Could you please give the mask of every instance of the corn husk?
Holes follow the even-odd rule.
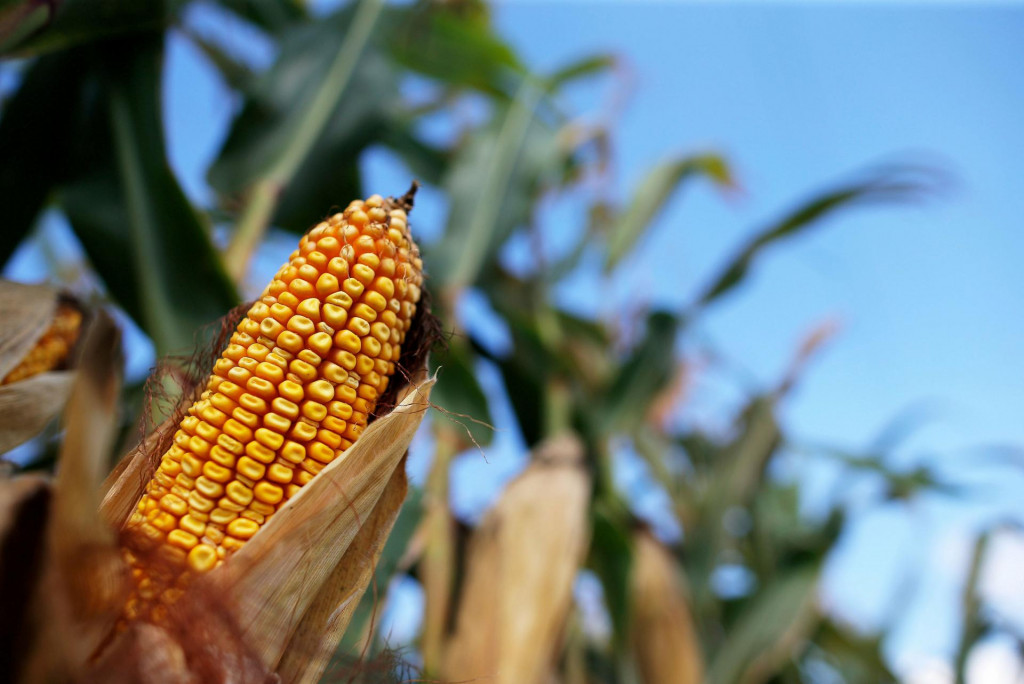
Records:
[[[71,385],[72,373],[68,371],[51,371],[0,387],[0,455],[37,435],[63,408]],[[50,326],[56,311],[59,294],[57,290],[46,286],[28,285],[0,280],[0,320],[4,321],[0,329],[0,380],[16,367]]]
[[[83,672],[86,662],[112,627],[122,601],[125,578],[114,534],[98,514],[98,490],[115,431],[120,367],[118,333],[108,318],[99,316],[87,332],[65,415],[65,436],[58,473],[51,486],[52,491],[41,535],[42,555],[37,583],[31,595],[29,613],[25,618],[28,632],[19,668],[20,682],[69,681]]]
[[[372,578],[383,548],[396,520],[408,490],[408,483],[403,460],[398,464],[368,520],[363,523],[352,542],[296,628],[277,668],[277,673],[283,682],[294,684],[314,684],[319,681],[336,650]]]
[[[50,287],[39,285],[28,285],[4,280],[0,280],[0,319],[5,323],[0,329],[0,378],[4,377],[19,364],[36,342],[43,334],[53,320],[59,295],[58,291]]]
[[[644,684],[699,684],[704,678],[703,660],[692,617],[689,603],[678,565],[669,551],[647,531],[639,531],[634,536],[635,553],[630,583],[631,599],[631,634],[633,654]]]
[[[302,618],[324,591],[334,592],[328,581],[361,528],[368,523],[396,469],[402,462],[414,434],[426,410],[433,379],[412,386],[392,412],[370,425],[343,457],[331,463],[270,519],[256,535],[227,562],[204,579],[213,590],[231,595],[229,608],[245,642],[269,668],[276,669]]]
[[[466,577],[456,619],[456,626],[447,648],[444,675],[449,682],[483,679],[501,684],[540,684],[546,681],[556,657],[571,603],[573,582],[585,556],[589,538],[587,510],[590,493],[590,479],[582,465],[583,447],[574,436],[562,436],[545,443],[535,453],[533,462],[509,487],[472,537],[467,556]]]

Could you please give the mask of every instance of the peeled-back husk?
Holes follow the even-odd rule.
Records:
[[[511,483],[471,538],[467,561],[466,578],[459,604],[455,630],[447,646],[444,677],[448,681],[486,680],[500,684],[538,684],[545,682],[557,655],[571,603],[573,584],[589,543],[588,509],[590,478],[583,466],[583,447],[575,436],[563,435],[540,445],[528,469]]]
[[[326,601],[346,602],[329,582],[359,532],[379,524],[389,529],[397,512],[392,495],[385,500],[389,522],[375,521],[373,513],[400,464],[426,411],[433,379],[413,384],[393,411],[370,425],[345,455],[327,466],[291,500],[227,562],[201,581],[230,597],[226,604],[246,643],[268,668],[276,669],[287,647],[307,612],[313,607],[312,621],[323,608],[318,602],[325,591]],[[362,589],[347,592],[360,597],[372,574],[361,579]],[[382,546],[386,535],[370,534],[375,546]],[[375,555],[380,551],[369,546],[363,552]]]

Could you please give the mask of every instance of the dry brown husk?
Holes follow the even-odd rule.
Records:
[[[228,562],[194,583],[172,608],[166,630],[174,647],[182,649],[188,668],[180,682],[258,682],[278,680],[285,683],[317,681],[329,662],[372,575],[377,560],[407,492],[403,458],[428,405],[431,381],[420,371],[400,398],[397,408],[371,424],[344,457],[331,463],[282,509]],[[160,643],[160,639],[133,627],[120,634],[107,652],[121,655],[104,658],[99,671],[111,681],[176,681],[164,671],[148,673],[149,654],[138,654],[124,643]],[[137,501],[139,479],[148,480],[143,452],[138,450],[104,500],[104,512],[115,519],[125,508],[125,500]],[[161,659],[161,667],[182,660],[172,653]]]
[[[648,530],[640,530],[634,536],[634,559],[630,583],[631,599],[631,637],[634,657],[644,684],[699,684],[704,678],[703,660],[693,621],[689,603],[678,565],[669,551]]]
[[[33,574],[17,588],[4,586],[4,590],[23,590],[26,608],[21,620],[20,649],[10,671],[15,681],[30,682],[72,681],[82,673],[86,661],[112,626],[123,600],[124,573],[113,530],[98,515],[98,491],[115,430],[120,361],[118,332],[109,319],[99,315],[87,331],[65,414],[66,437],[60,456],[60,468],[54,481],[29,485],[49,494],[45,505],[17,521],[22,530],[34,528],[38,532],[34,549],[26,550],[37,558]],[[25,477],[5,482],[5,490],[24,487]],[[5,558],[13,536],[10,531],[2,537]]]
[[[63,408],[71,385],[72,373],[68,371],[50,371],[6,385],[0,385],[0,455],[37,435]],[[0,320],[4,321],[0,329],[0,380],[20,363],[52,323],[61,294],[55,288],[39,285],[30,285],[0,280]]]
[[[406,494],[404,455],[427,407],[432,380],[426,380],[422,368],[399,396],[396,409],[372,423],[344,458],[326,467],[229,562],[191,586],[160,627],[137,622],[122,631],[113,629],[126,599],[127,579],[115,531],[135,504],[156,463],[150,452],[160,436],[155,433],[130,454],[105,484],[102,477],[114,432],[118,386],[117,333],[107,318],[99,318],[88,333],[66,412],[66,438],[55,480],[34,476],[0,479],[0,606],[12,634],[5,644],[22,647],[5,655],[13,662],[2,670],[18,682],[138,682],[175,684],[217,682],[314,682],[321,676],[373,574],[374,567]]]
[[[466,576],[457,613],[455,631],[447,646],[444,677],[449,681],[485,680],[499,684],[539,684],[545,681],[554,663],[571,604],[573,583],[584,558],[589,539],[587,511],[591,479],[583,467],[583,447],[575,436],[563,435],[540,445],[526,471],[511,483],[471,538],[467,555]]]

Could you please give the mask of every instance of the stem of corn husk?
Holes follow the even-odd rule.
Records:
[[[680,570],[671,553],[648,531],[640,530],[634,536],[634,562],[630,581],[631,635],[634,658],[645,684],[698,684],[703,680],[704,666],[687,596],[680,574]]]
[[[446,650],[445,677],[453,682],[487,677],[498,684],[539,684],[545,681],[554,663],[571,603],[573,582],[584,558],[589,539],[587,511],[591,485],[583,464],[583,446],[576,437],[565,433],[540,445],[526,471],[513,481],[470,540],[466,576],[453,635]]]

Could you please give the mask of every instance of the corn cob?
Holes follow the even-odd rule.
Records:
[[[65,364],[78,338],[82,320],[82,313],[76,306],[64,301],[59,302],[52,321],[49,327],[20,362],[0,381],[0,385],[11,384],[35,375],[61,367]]]
[[[312,229],[240,323],[215,366],[203,395],[188,411],[130,520],[127,556],[137,588],[125,611],[129,620],[175,599],[191,573],[209,572],[252,537],[272,514],[323,468],[346,451],[360,435],[394,372],[421,294],[422,263],[408,230],[406,212],[395,202],[376,196],[357,202]]]

